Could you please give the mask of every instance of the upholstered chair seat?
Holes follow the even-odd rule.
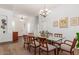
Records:
[[[48,44],[48,51],[50,51],[54,49],[56,49],[56,47],[52,45]],[[43,50],[47,51],[47,48],[45,47],[41,47],[43,46],[39,47]]]

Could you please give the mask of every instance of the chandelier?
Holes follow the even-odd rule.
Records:
[[[50,12],[50,10],[46,9],[42,9],[44,10],[40,10],[40,15],[44,17],[46,17]]]

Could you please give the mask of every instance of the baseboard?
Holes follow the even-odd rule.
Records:
[[[22,36],[17,36],[20,37],[24,37]]]
[[[6,44],[13,43],[13,41],[8,41],[6,42],[0,42],[0,46],[2,44]]]

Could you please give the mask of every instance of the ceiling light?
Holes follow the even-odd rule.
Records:
[[[44,10],[40,10],[40,15],[44,17],[46,17],[51,11],[47,9],[42,9]]]
[[[24,21],[24,18],[22,17],[21,16],[20,21]]]

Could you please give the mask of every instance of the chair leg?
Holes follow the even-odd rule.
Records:
[[[74,51],[69,53],[72,55],[74,55]]]
[[[30,46],[28,45],[29,53],[30,51]]]
[[[57,55],[59,55],[60,49],[61,48],[57,48]]]
[[[56,56],[56,49],[54,49],[54,53]]]
[[[25,49],[25,45],[24,43],[24,47]]]
[[[27,44],[27,51],[29,48],[29,44]]]
[[[63,53],[63,50],[60,50],[61,53]]]
[[[47,54],[48,56],[48,52],[47,50]]]
[[[74,51],[72,53],[74,56]]]
[[[39,50],[39,56],[41,54],[40,51],[40,47]]]
[[[34,55],[36,55],[36,46],[34,49]]]

